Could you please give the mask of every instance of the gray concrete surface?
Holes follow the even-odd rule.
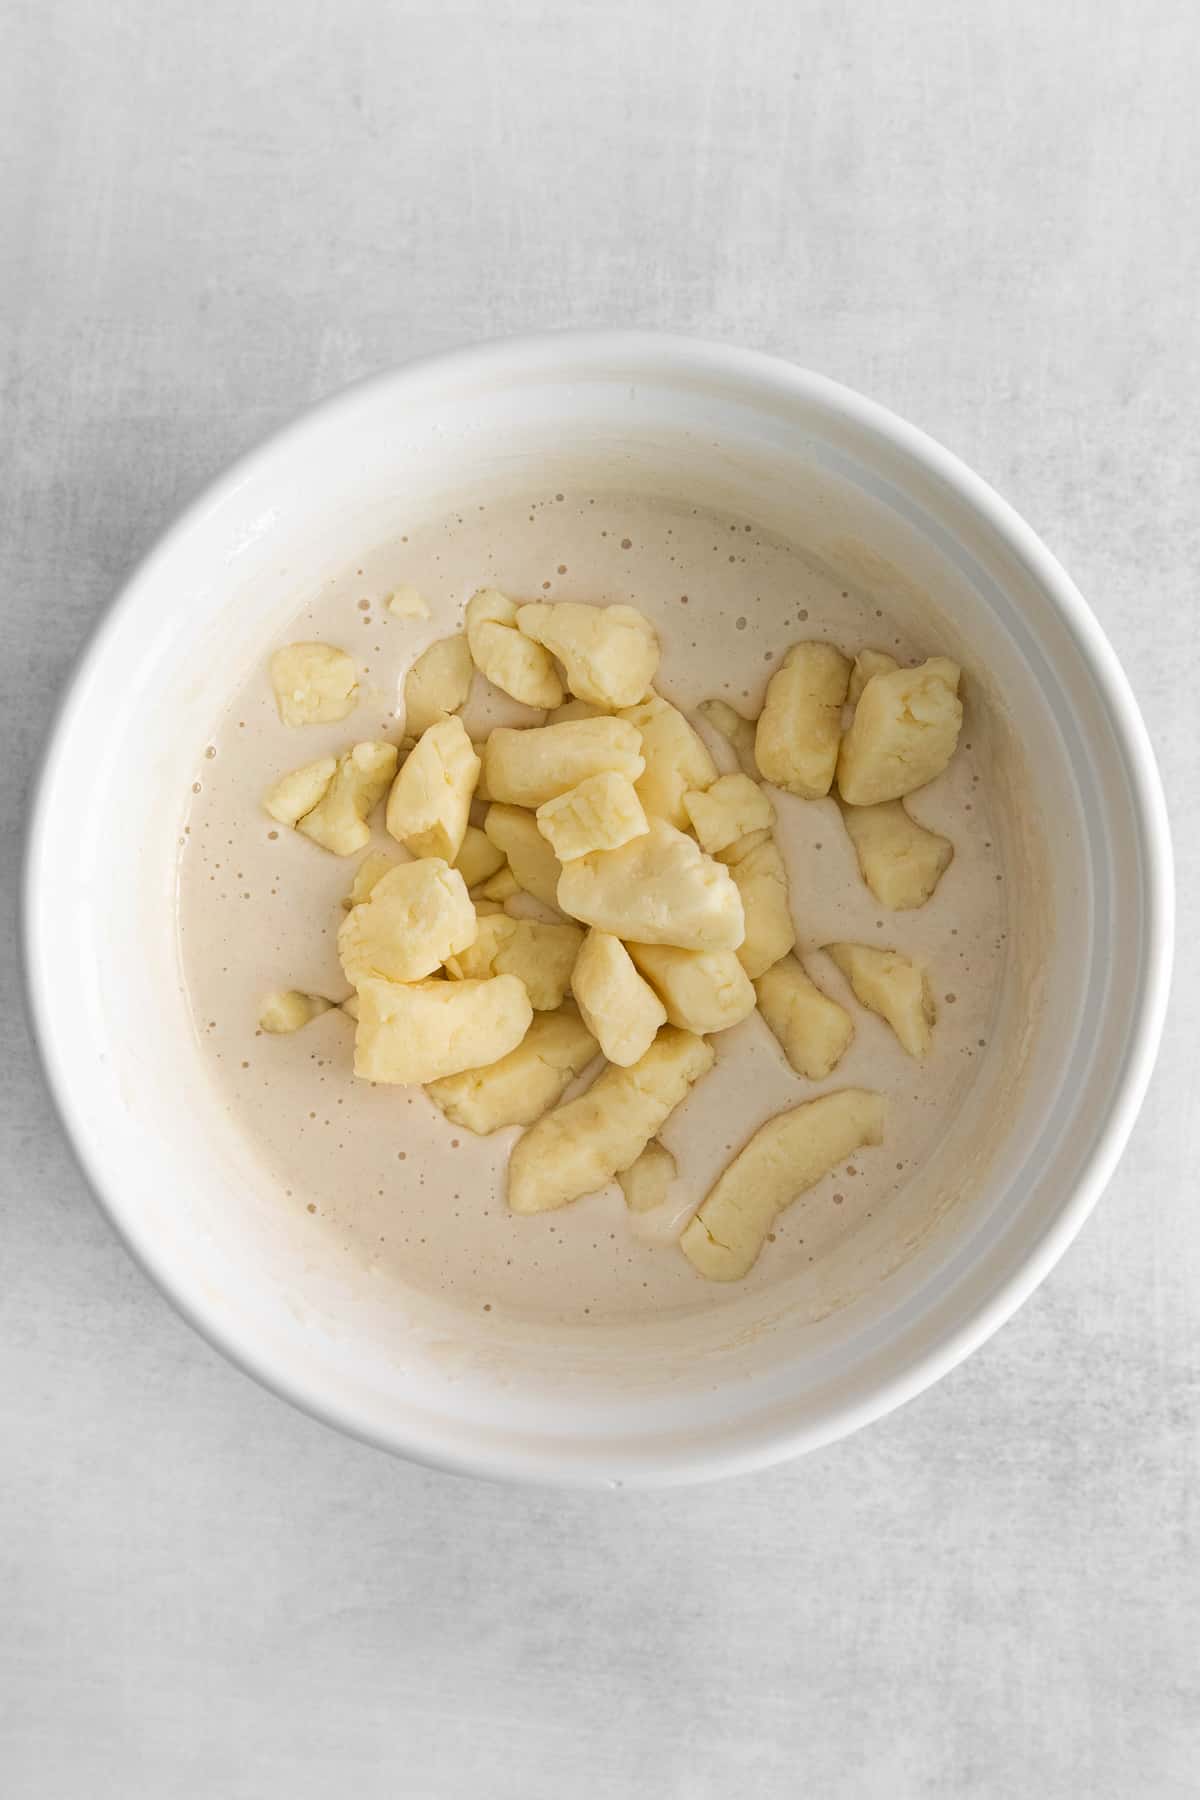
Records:
[[[1200,1793],[1200,1453],[1200,964],[1199,437],[1200,25],[1188,0],[858,1],[463,0],[453,5],[302,0],[0,0],[0,869],[4,882],[0,1116],[0,1791],[16,1800],[487,1796],[492,1800],[842,1796],[905,1800],[1138,1800]],[[1134,1141],[1104,1203],[1065,1262],[1011,1325],[940,1387],[862,1436],[761,1478],[665,1497],[564,1496],[453,1482],[343,1441],[254,1388],[190,1333],[132,1267],[93,1205],[65,1149],[22,1032],[12,915],[25,795],[55,695],[81,642],[123,574],[201,482],[304,404],[381,365],[488,334],[581,323],[643,324],[722,336],[784,353],[865,390],[938,435],[1001,488],[1065,559],[1112,636],[1141,696],[1174,807],[1182,898],[1177,994],[1159,1072]]]

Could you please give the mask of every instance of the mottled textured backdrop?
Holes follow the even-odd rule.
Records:
[[[1198,385],[1200,381],[1200,23],[1192,0],[689,0],[337,0],[0,0],[0,803],[5,1051],[0,1083],[0,1790],[15,1800],[226,1800],[488,1796],[492,1800],[844,1796],[1124,1800],[1199,1793],[1200,1091],[1200,704]],[[485,335],[583,322],[669,326],[776,350],[864,389],[946,441],[1014,501],[1071,568],[1127,662],[1161,757],[1174,815],[1183,903],[1177,995],[1153,1092],[1113,1188],[1059,1270],[1001,1335],[923,1399],[853,1440],[762,1478],[664,1497],[559,1496],[453,1482],[343,1441],[259,1391],[193,1336],[138,1274],[103,1223],[65,1150],[22,1032],[12,913],[26,790],[57,689],[114,586],[197,486],[300,407],[381,365]]]

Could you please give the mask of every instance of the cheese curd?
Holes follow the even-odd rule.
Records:
[[[517,629],[518,604],[494,588],[478,590],[467,604],[466,615],[467,640],[474,663],[489,681],[525,705],[542,710],[556,707],[563,701],[563,689],[551,655],[545,648]]]
[[[337,949],[347,980],[355,987],[372,976],[402,982],[418,980],[439,968],[446,959],[474,944],[477,933],[476,915],[461,874],[436,857],[400,864],[375,881],[367,898],[352,907],[338,930]]]
[[[296,829],[330,852],[342,856],[352,855],[365,848],[370,840],[370,831],[366,821],[387,792],[395,773],[399,755],[394,745],[380,742],[365,742],[356,745],[337,760],[333,776],[317,804],[296,822]]]
[[[451,863],[459,856],[468,825],[470,806],[481,765],[460,718],[453,716],[439,720],[424,732],[397,775],[389,796],[386,815],[387,831],[415,856],[438,856]]]
[[[746,934],[742,900],[729,871],[705,855],[692,839],[655,816],[645,833],[616,850],[600,851],[572,860],[562,867],[557,890],[560,909],[591,926],[638,943],[669,943],[685,949],[737,949]]]
[[[594,851],[615,849],[648,831],[647,818],[630,778],[611,770],[591,776],[574,788],[537,807],[537,825],[562,863]]]
[[[579,699],[612,708],[632,705],[646,694],[659,663],[659,638],[643,615],[625,604],[601,607],[565,602],[522,606],[517,614],[518,629],[556,656],[566,669],[568,689]]]
[[[515,975],[500,975],[490,979],[459,982],[435,979],[404,983],[372,978],[359,983],[354,1072],[362,1079],[385,1084],[423,1084],[495,1062],[513,1050],[522,1041],[534,1014],[525,986]]]
[[[571,978],[572,991],[582,1017],[609,1062],[624,1067],[634,1064],[646,1053],[667,1016],[665,1007],[638,971],[626,947],[610,934],[592,929],[581,947]]]
[[[347,717],[357,704],[358,691],[353,660],[344,650],[319,642],[297,642],[277,650],[270,660],[270,677],[280,718],[288,726],[335,722]]]

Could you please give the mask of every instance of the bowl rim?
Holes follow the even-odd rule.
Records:
[[[367,377],[307,408],[253,446],[213,480],[167,525],[101,611],[80,651],[52,713],[32,783],[22,859],[19,934],[26,1011],[52,1102],[67,1144],[93,1196],[135,1261],[182,1316],[229,1361],[277,1396],[345,1434],[428,1467],[481,1477],[580,1487],[662,1487],[753,1472],[838,1440],[911,1400],[956,1366],[1006,1322],[1059,1261],[1108,1184],[1136,1121],[1157,1056],[1169,994],[1174,946],[1173,858],[1167,807],[1151,742],[1128,679],[1098,620],[1061,564],[1014,508],[959,458],[918,427],[840,382],[768,353],[682,334],[626,329],[584,329],[501,337],[416,358]],[[647,357],[706,378],[775,389],[782,397],[813,401],[875,436],[946,486],[1024,564],[1063,622],[1100,693],[1119,749],[1141,835],[1144,966],[1111,1109],[1072,1188],[1016,1268],[895,1373],[853,1402],[833,1401],[814,1420],[780,1424],[776,1418],[708,1435],[696,1449],[639,1453],[616,1480],[609,1453],[567,1460],[559,1447],[514,1441],[504,1453],[457,1438],[434,1444],[403,1429],[386,1431],[357,1418],[351,1409],[312,1394],[277,1360],[226,1330],[156,1257],[152,1234],[139,1235],[113,1195],[117,1178],[88,1147],[56,1049],[47,999],[49,945],[40,936],[38,893],[53,874],[46,853],[55,770],[72,738],[73,714],[103,647],[180,539],[210,514],[217,513],[259,469],[369,397],[413,383],[551,372],[556,362],[607,367]]]

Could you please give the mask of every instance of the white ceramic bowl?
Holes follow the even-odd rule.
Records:
[[[385,1448],[458,1471],[582,1484],[668,1484],[763,1466],[840,1436],[918,1393],[996,1329],[1053,1265],[1102,1191],[1131,1128],[1156,1051],[1170,974],[1172,898],[1168,828],[1151,749],[1125,678],[1087,605],[1036,536],[982,481],[921,433],[845,388],[766,356],[674,338],[605,332],[507,341],[424,362],[366,383],[315,410],[246,459],[193,506],[144,562],[105,617],[63,701],[36,796],[26,871],[26,941],[31,1005],[50,1083],[81,1163],[125,1242],[178,1308],[243,1369],[317,1416]],[[287,1209],[260,1188],[202,1075],[179,975],[173,904],[175,844],[197,754],[239,668],[270,646],[295,603],[296,569],[316,582],[383,537],[397,491],[410,507],[454,503],[467,483],[509,484],[584,458],[590,479],[717,500],[800,541],[832,569],[889,581],[889,606],[927,611],[926,636],[956,648],[987,684],[1000,738],[1026,755],[1050,853],[1018,898],[1048,920],[1019,1084],[983,1086],[1001,1119],[986,1171],[923,1239],[864,1252],[847,1303],[816,1322],[762,1303],[714,1332],[701,1316],[665,1333],[577,1332],[568,1340],[382,1299],[361,1266],[313,1256]]]

